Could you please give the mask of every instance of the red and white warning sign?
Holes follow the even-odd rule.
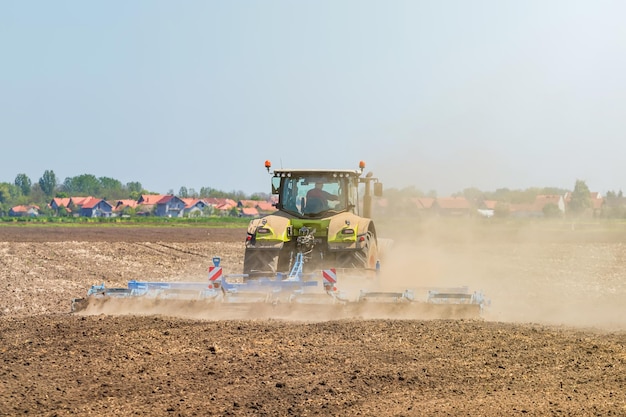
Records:
[[[222,267],[210,266],[209,269],[209,282],[212,283],[217,281],[221,279],[222,275]]]
[[[335,284],[337,281],[337,276],[335,267],[330,269],[326,269],[322,270],[323,280],[331,284]]]

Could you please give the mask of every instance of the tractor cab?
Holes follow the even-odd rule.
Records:
[[[358,215],[359,206],[358,189],[360,172],[353,170],[276,170],[272,179],[272,192],[279,197],[277,208],[282,211],[300,218],[321,218],[344,212],[350,212]]]

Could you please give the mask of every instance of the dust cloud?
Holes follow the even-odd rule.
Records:
[[[338,288],[354,300],[362,289],[392,291],[413,290],[417,298],[425,297],[430,287],[467,287],[471,291],[481,291],[491,304],[483,313],[484,320],[517,323],[533,323],[617,330],[626,330],[626,253],[625,232],[616,225],[599,222],[574,225],[566,222],[537,220],[501,221],[461,218],[438,218],[424,219],[408,218],[404,219],[376,219],[382,252],[380,276],[368,281],[338,276]],[[125,286],[126,281],[139,278],[168,281],[201,281],[206,279],[206,269],[213,255],[221,255],[225,273],[242,273],[243,247],[240,242],[198,242],[161,245],[114,242],[91,242],[88,246],[78,242],[38,243],[7,242],[0,244],[0,252],[4,253],[4,314],[38,314],[68,310],[70,299],[82,296],[90,285],[106,281],[107,286]],[[256,319],[266,317],[266,312],[253,308],[245,313],[233,307],[222,311],[188,302],[184,305],[166,305],[148,300],[130,306],[111,304],[91,306],[85,314],[161,314],[203,319],[216,319],[236,317]],[[346,314],[325,306],[312,313],[298,309],[282,311],[280,317],[291,320],[306,321],[342,318]],[[355,317],[372,318],[395,318],[398,312],[378,306],[368,306],[368,310],[348,312]],[[427,312],[410,311],[407,318],[430,318]]]
[[[338,287],[348,299],[355,300],[361,290],[402,292],[411,289],[418,300],[425,299],[429,288],[454,288],[467,287],[470,292],[481,291],[490,303],[481,316],[486,320],[517,323],[533,323],[617,330],[626,330],[626,307],[623,302],[626,297],[626,247],[619,233],[601,224],[573,229],[570,224],[538,221],[503,222],[440,218],[436,219],[379,222],[381,257],[381,272],[377,277],[368,279],[338,276]],[[314,312],[302,306],[265,311],[263,307],[223,306],[216,308],[194,302],[170,303],[148,300],[138,303],[134,301],[131,305],[102,303],[91,306],[82,314],[160,314],[199,319],[223,319],[227,318],[260,319],[269,317],[300,321],[317,321],[350,317],[373,318],[416,318],[425,319],[446,316],[416,309],[394,311],[394,307],[370,304],[366,309],[338,309],[331,306],[313,306]],[[232,249],[223,260],[223,265],[235,273],[241,272],[241,253]]]
[[[338,276],[338,287],[351,300],[357,299],[360,290],[401,292],[412,289],[418,300],[425,298],[429,288],[467,287],[469,291],[481,291],[490,303],[481,316],[486,320],[519,323],[533,323],[618,330],[626,329],[626,250],[619,233],[602,224],[573,229],[569,223],[537,221],[500,222],[471,219],[437,219],[378,222],[381,252],[381,271],[378,277],[367,280]],[[316,321],[351,317],[374,318],[433,318],[428,311],[410,310],[396,311],[390,306],[369,305],[367,309],[340,310],[329,306],[315,306],[312,312],[303,307],[266,311],[263,307],[221,306],[217,308],[193,302],[165,303],[154,300],[145,300],[140,303],[120,303],[111,300],[93,305],[81,314],[160,314],[199,319],[223,319],[228,318],[259,319],[270,317],[300,321]],[[238,273],[242,262],[240,251],[230,250],[222,262],[231,272]],[[194,280],[202,280],[203,276],[194,276]]]
[[[626,329],[626,306],[623,301],[626,297],[626,247],[618,233],[607,225],[598,224],[574,229],[570,223],[536,221],[503,222],[466,219],[446,219],[438,218],[415,223],[414,219],[401,225],[387,223],[381,235],[387,234],[394,237],[393,249],[386,252],[381,271],[381,285],[387,290],[427,287],[469,287],[470,291],[482,291],[491,304],[484,314],[486,320],[522,323],[532,323],[610,329]]]

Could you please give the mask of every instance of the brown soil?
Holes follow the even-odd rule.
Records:
[[[121,286],[131,279],[172,280],[203,280],[212,256],[221,255],[226,272],[242,272],[244,229],[160,228],[46,228],[0,227],[0,415],[381,415],[486,415],[626,415],[626,310],[624,306],[626,249],[619,239],[608,241],[554,241],[522,239],[511,241],[421,239],[397,244],[385,257],[384,286],[389,289],[435,285],[467,285],[484,290],[493,303],[482,320],[361,319],[288,321],[271,319],[215,320],[208,313],[197,319],[174,313],[147,316],[134,314],[80,315],[69,313],[70,299],[82,296],[90,285],[103,282],[110,286]]]

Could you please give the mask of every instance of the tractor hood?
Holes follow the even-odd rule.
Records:
[[[359,236],[365,235],[373,226],[370,219],[366,219],[349,212],[345,212],[320,219],[304,219],[282,212],[251,221],[248,228],[249,240],[253,240],[256,246],[279,248],[286,242],[290,241],[299,235],[301,228],[315,229],[315,236],[327,240],[330,249],[346,248],[346,245],[352,245],[356,243]]]

